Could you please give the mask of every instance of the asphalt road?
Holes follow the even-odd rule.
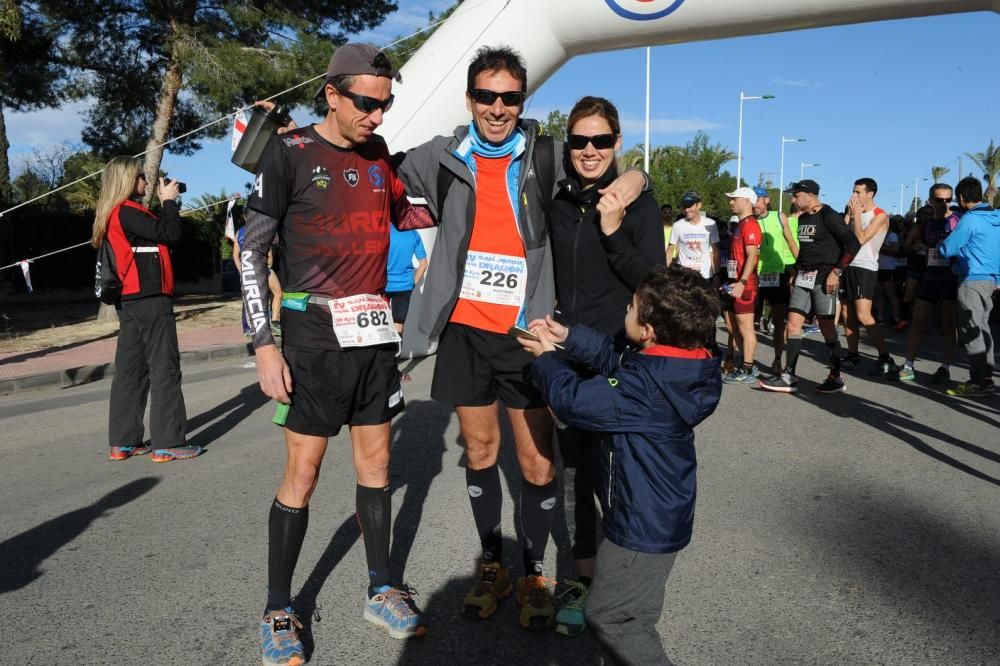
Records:
[[[745,387],[726,387],[719,409],[697,432],[700,486],[694,542],[679,558],[669,581],[660,629],[670,657],[679,664],[997,664],[1000,656],[1000,399],[952,400],[926,385],[905,386],[848,376],[848,394],[816,396],[810,387],[823,378],[822,366],[807,356],[800,365],[805,391],[796,396],[768,394]],[[142,458],[112,464],[105,457],[108,382],[4,397],[0,402],[0,615],[3,619],[0,664],[258,664],[257,623],[264,599],[266,567],[266,516],[284,461],[279,429],[269,423],[274,411],[257,390],[255,370],[243,359],[184,368],[190,440],[208,447],[200,459],[159,465]],[[392,475],[395,528],[392,558],[429,616],[432,632],[421,642],[399,643],[361,619],[365,555],[353,514],[354,482],[346,433],[331,442],[293,587],[311,614],[315,664],[591,664],[596,647],[586,635],[574,639],[521,632],[510,600],[490,622],[474,623],[458,615],[477,548],[466,495],[457,421],[447,408],[428,399],[433,358],[419,363],[406,387],[408,408],[395,424]],[[561,576],[569,575],[564,527],[548,551]],[[509,560],[515,564],[513,501],[504,505]],[[512,486],[518,486],[509,449],[501,463]],[[821,344],[808,342],[805,354],[819,353]],[[759,358],[769,363],[772,351],[763,347]]]

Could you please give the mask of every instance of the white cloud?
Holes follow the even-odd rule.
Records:
[[[666,134],[679,133],[689,133],[717,129],[724,126],[719,123],[698,118],[681,119],[677,118],[655,117],[650,119],[650,133]],[[622,131],[627,134],[634,133],[643,133],[645,129],[645,119],[632,116],[624,115],[621,118]]]
[[[11,145],[11,153],[32,152],[40,148],[66,142],[79,143],[84,123],[84,115],[89,106],[89,102],[73,102],[62,107],[28,112],[12,112],[5,109],[4,114],[8,140]]]
[[[774,78],[771,82],[777,85],[788,87],[804,88],[811,87],[820,87],[820,83],[811,81],[804,79],[796,79]]]

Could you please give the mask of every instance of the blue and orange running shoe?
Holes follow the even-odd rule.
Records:
[[[370,598],[366,599],[363,615],[366,620],[385,629],[392,638],[399,639],[419,638],[425,635],[428,630],[421,612],[417,607],[412,597],[416,592],[405,586],[395,587],[383,586],[376,590],[376,594]]]
[[[154,450],[151,456],[151,460],[156,463],[188,459],[196,457],[202,454],[204,450],[201,446],[191,445],[186,446]]]
[[[143,445],[135,446],[114,446],[110,447],[110,452],[109,459],[113,461],[120,461],[128,459],[129,457],[143,455],[150,453],[150,447]]]
[[[281,610],[272,610],[265,614],[260,623],[260,633],[262,652],[262,662],[264,666],[303,666],[305,662],[303,646],[297,632],[303,626],[291,606]]]

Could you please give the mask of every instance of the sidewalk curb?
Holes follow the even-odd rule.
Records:
[[[0,380],[0,396],[22,393],[28,391],[56,386],[66,388],[91,383],[114,375],[114,362],[104,364],[90,365],[18,377],[12,379]],[[179,354],[182,368],[185,364],[229,358],[239,358],[253,355],[250,342],[242,344],[216,347],[205,349],[185,351]]]

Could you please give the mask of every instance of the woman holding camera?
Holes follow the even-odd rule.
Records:
[[[176,328],[172,310],[173,274],[168,246],[180,241],[182,231],[177,198],[181,184],[160,179],[158,193],[162,206],[159,217],[139,203],[146,192],[147,184],[138,158],[119,156],[110,160],[103,171],[91,243],[95,248],[107,241],[113,254],[121,289],[120,301],[115,305],[120,323],[110,401],[109,436],[110,460],[124,460],[132,456],[149,453],[151,447],[144,445],[144,416],[147,398],[151,393],[150,431],[154,463],[195,457],[202,452],[202,447],[186,445],[186,413],[182,391]]]

